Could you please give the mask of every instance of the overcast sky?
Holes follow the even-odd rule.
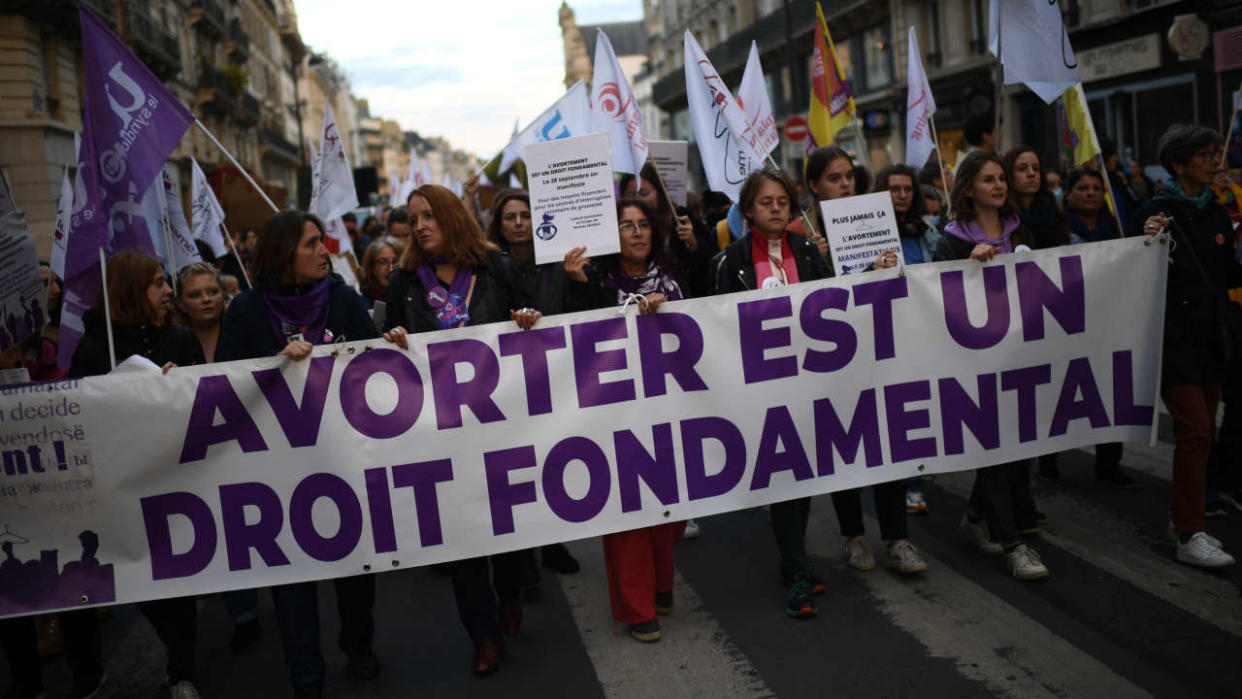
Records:
[[[504,146],[511,134],[515,118],[525,125],[564,92],[564,56],[558,16],[560,0],[449,0],[436,2],[401,0],[295,0],[301,37],[314,50],[329,53],[348,74],[354,96],[368,99],[373,116],[399,120],[404,130],[414,130],[425,136],[444,136],[455,146],[488,158]],[[579,0],[570,3],[580,25],[642,19],[642,0]]]

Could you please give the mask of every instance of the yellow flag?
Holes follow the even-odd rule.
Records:
[[[1100,169],[1104,182],[1106,200],[1109,210],[1121,225],[1114,202],[1111,184],[1102,162],[1101,151],[1081,83],[1078,83],[1064,93],[1062,99],[1064,105],[1063,142],[1066,151],[1071,153],[1070,161],[1075,165],[1088,165]]]
[[[808,153],[820,146],[835,142],[836,134],[846,127],[854,117],[856,111],[850,88],[842,73],[821,7],[817,4],[817,23],[814,35],[811,82],[812,86],[809,110],[809,136],[807,146]]]

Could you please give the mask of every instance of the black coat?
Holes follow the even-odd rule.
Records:
[[[525,263],[515,261],[520,296],[532,300],[531,306],[546,316],[562,313],[566,311],[566,296],[569,280],[561,261],[535,265],[533,257]]]
[[[1130,235],[1143,235],[1143,224],[1148,217],[1162,213],[1175,220],[1174,244],[1171,248],[1167,282],[1162,371],[1162,385],[1208,385],[1224,381],[1226,369],[1220,327],[1218,300],[1225,297],[1226,290],[1242,285],[1242,268],[1236,260],[1231,223],[1227,211],[1212,198],[1202,210],[1169,188],[1163,187],[1142,204],[1130,221]],[[1211,283],[1206,284],[1187,249],[1189,244]]]
[[[284,347],[283,340],[273,331],[260,290],[252,289],[239,295],[231,302],[225,315],[214,358],[216,362],[276,356]],[[342,338],[346,341],[368,340],[379,336],[360,296],[337,275],[331,275],[329,283],[329,306],[327,328],[335,338]]]
[[[715,272],[715,294],[757,289],[752,250],[752,231],[745,236],[731,243],[712,260]],[[820,252],[816,245],[803,236],[792,232],[786,232],[787,237],[797,268],[800,282],[804,282],[833,277],[834,271],[830,263]]]
[[[942,261],[968,259],[977,244],[961,238],[946,231],[941,237],[933,257],[933,261],[938,262]],[[1015,248],[1019,245],[1025,244],[1033,249],[1036,247],[1034,235],[1020,223],[1011,235],[1011,246]]]
[[[484,263],[474,268],[476,279],[468,307],[470,326],[510,320],[510,311],[534,306],[535,300],[524,294],[517,265],[511,257],[501,252],[489,252]],[[400,269],[394,274],[390,282],[386,315],[386,330],[399,325],[411,333],[436,331],[440,329],[434,311],[426,301],[427,291],[416,271]]]
[[[1033,202],[1030,209],[1022,209],[1019,213],[1021,224],[1029,230],[1034,243],[1031,247],[1035,249],[1043,249],[1063,245],[1068,243],[1067,219],[1058,209],[1055,202],[1051,197],[1037,196]]]
[[[678,275],[684,298],[707,296],[712,293],[711,261],[716,251],[716,240],[704,222],[695,217],[684,207],[679,207],[678,214],[690,218],[697,244],[696,250],[690,251],[683,241],[676,235],[676,221],[670,233],[669,250],[676,259],[681,268]]]
[[[113,332],[117,364],[134,355],[142,355],[160,367],[171,361],[179,366],[188,366],[205,363],[205,357],[199,340],[189,328],[169,323],[160,326],[123,324],[113,322]],[[105,318],[99,309],[90,309],[83,317],[84,333],[72,357],[69,376],[75,378],[107,374],[111,370]]]

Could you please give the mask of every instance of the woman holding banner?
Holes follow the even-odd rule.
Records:
[[[852,157],[844,150],[836,146],[824,146],[813,151],[806,160],[805,173],[806,183],[817,204],[815,215],[819,230],[810,237],[818,247],[822,255],[831,263],[825,225],[818,202],[854,196],[860,190],[865,191],[865,185],[858,187],[860,181],[868,177],[865,168],[854,165]],[[898,265],[895,252],[887,251],[878,257],[871,269],[885,269]]]
[[[673,254],[684,272],[688,288],[682,290],[688,292],[687,297],[707,296],[711,290],[710,261],[715,252],[715,244],[705,224],[691,215],[686,208],[674,211],[668,197],[664,195],[658,172],[650,159],[643,166],[638,177],[624,173],[619,180],[619,190],[623,198],[636,198],[642,200],[652,215],[652,227],[663,227],[666,232],[664,236],[668,250]]]
[[[1033,235],[1021,223],[1012,199],[1003,163],[998,155],[990,151],[973,150],[959,164],[951,197],[954,218],[946,227],[933,261],[968,259],[985,262],[996,255],[1034,247]],[[1049,573],[1036,552],[1021,542],[1015,506],[1028,463],[1024,460],[978,468],[967,512],[960,525],[961,532],[975,547],[988,554],[1005,554],[1007,570],[1017,579],[1032,580],[1047,577]]]
[[[1210,568],[1234,564],[1234,558],[1224,550],[1220,541],[1207,534],[1205,517],[1207,476],[1221,387],[1228,374],[1238,371],[1242,360],[1237,313],[1226,295],[1228,289],[1242,286],[1242,268],[1235,256],[1232,225],[1227,212],[1214,198],[1211,186],[1223,160],[1221,136],[1208,127],[1174,124],[1158,140],[1158,158],[1173,178],[1144,203],[1130,222],[1132,235],[1154,235],[1171,228],[1174,244],[1170,246],[1160,392],[1174,423],[1173,485],[1171,534],[1176,536],[1176,559],[1186,564]]]
[[[805,237],[789,230],[793,207],[797,199],[797,190],[791,179],[781,171],[765,169],[751,173],[741,188],[738,205],[744,215],[747,226],[747,235],[731,243],[718,255],[715,269],[716,293],[727,293],[780,286],[833,277],[833,271],[819,247]],[[771,505],[770,510],[773,531],[780,554],[780,578],[788,586],[785,613],[792,618],[807,618],[817,614],[818,610],[812,596],[825,592],[825,585],[811,570],[805,544],[810,498],[799,498]],[[852,165],[849,178],[852,184]]]
[[[655,314],[663,302],[682,299],[681,287],[669,265],[662,232],[652,221],[652,213],[644,201],[636,198],[623,198],[616,204],[621,253],[593,262],[585,256],[585,247],[573,248],[564,257],[564,269],[571,281],[569,304],[576,309],[622,307],[635,303],[641,313]],[[657,616],[672,612],[674,575],[673,544],[684,536],[686,522],[673,522],[603,536],[603,542],[612,613],[616,621],[626,625],[633,639],[648,643],[659,641],[662,634]]]
[[[136,252],[120,252],[108,260],[106,270],[109,307],[92,309],[83,316],[85,332],[73,355],[69,375],[74,378],[107,374],[112,368],[105,311],[111,316],[115,356],[119,361],[137,354],[161,367],[165,373],[173,367],[201,364],[206,361],[201,346],[192,332],[169,321],[173,293],[168,284],[162,263],[156,258]],[[197,618],[196,597],[189,596],[141,602],[138,606],[150,622],[167,649],[167,673],[174,699],[198,697],[193,685],[195,669]],[[82,612],[94,616],[93,609]]]
[[[412,230],[412,243],[404,252],[398,268],[389,283],[387,321],[392,331],[400,331],[402,324],[417,333],[513,320],[523,329],[531,329],[542,314],[528,307],[531,301],[522,294],[518,270],[512,259],[488,240],[461,200],[447,188],[431,184],[420,187],[409,195],[406,208]],[[474,674],[482,676],[498,670],[502,656],[502,628],[511,635],[520,629],[522,618],[520,592],[523,550],[456,561],[449,564],[455,598],[460,617],[475,647],[472,663]]]
[[[297,211],[283,211],[266,220],[254,246],[252,268],[254,288],[235,297],[227,310],[214,359],[218,362],[285,355],[295,362],[310,357],[314,345],[375,338],[377,333],[359,295],[330,270],[330,257],[323,241],[324,227],[316,216]],[[271,588],[281,632],[286,664],[297,697],[320,697],[326,669],[319,642],[319,619],[316,582],[300,582]],[[349,659],[349,674],[362,681],[379,675],[380,664],[371,647],[374,626],[372,618],[375,590],[374,575],[368,574],[334,580],[341,627],[339,643]],[[404,331],[399,328],[385,337],[404,347]]]

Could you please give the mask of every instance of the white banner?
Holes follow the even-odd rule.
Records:
[[[882,191],[863,195],[820,201],[821,213],[834,271],[842,276],[869,270],[882,252],[895,250],[899,264],[904,265],[904,255],[889,192]]]
[[[411,336],[407,352],[378,341],[318,347],[305,362],[274,358],[0,389],[0,519],[6,526],[0,573],[0,614],[126,602],[398,569],[593,536],[918,475],[974,468],[1097,443],[1149,439],[1155,415],[1168,246],[1154,239],[1131,239],[1000,256],[988,265],[964,260],[668,304],[649,317],[611,309],[545,318],[527,333],[508,322]]]
[[[608,134],[592,134],[587,136],[536,144],[527,147],[523,157],[527,167],[536,264],[560,263],[571,249],[585,245],[588,258],[620,252],[613,171],[610,161],[610,147]]]

